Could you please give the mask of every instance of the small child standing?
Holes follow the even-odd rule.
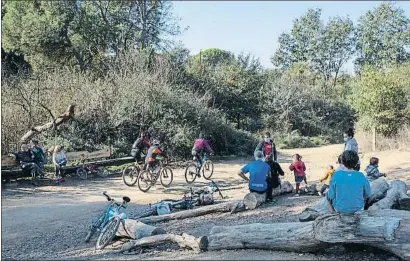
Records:
[[[290,170],[294,172],[296,185],[296,192],[295,196],[299,196],[300,184],[303,180],[307,185],[306,175],[305,173],[306,169],[305,165],[303,161],[301,161],[302,157],[298,154],[295,154],[292,156],[293,162],[289,167]]]
[[[330,164],[327,170],[320,180],[320,182],[324,182],[323,186],[322,187],[318,193],[320,195],[318,196],[322,196],[324,192],[329,186],[331,178],[334,172],[335,171],[333,166],[331,165]]]
[[[366,167],[365,171],[367,175],[369,182],[371,182],[383,176],[386,177],[386,174],[383,174],[379,172],[378,167],[379,159],[375,157],[372,157],[370,160],[370,164]]]

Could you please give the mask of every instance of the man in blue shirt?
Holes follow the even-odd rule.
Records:
[[[348,150],[350,151],[344,151],[341,157],[342,165],[343,163],[345,169],[338,169],[333,175],[329,186],[329,190],[327,194],[328,204],[331,211],[340,213],[351,214],[363,209],[366,199],[370,198],[371,190],[370,185],[367,179],[361,172],[354,170],[359,160],[358,154],[354,151]]]
[[[238,175],[245,180],[250,182],[248,184],[250,192],[255,192],[261,194],[266,192],[267,188],[267,177],[270,172],[270,166],[264,161],[264,157],[263,152],[258,150],[254,154],[255,160],[249,163],[241,169]],[[249,172],[249,179],[244,175]]]

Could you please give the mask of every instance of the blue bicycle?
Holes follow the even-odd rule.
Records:
[[[96,249],[102,249],[108,245],[112,240],[114,238],[119,226],[127,217],[126,213],[121,213],[120,210],[122,208],[126,209],[127,205],[130,201],[130,197],[123,197],[123,202],[120,204],[118,203],[108,195],[104,191],[103,194],[107,199],[110,203],[106,210],[99,215],[96,221],[93,222],[87,235],[85,240],[86,244],[96,232],[100,232],[99,236],[96,243]]]
[[[188,165],[185,170],[185,179],[188,184],[190,184],[194,182],[196,178],[201,176],[200,173],[202,172],[203,177],[207,180],[210,180],[213,173],[214,167],[213,162],[207,158],[206,153],[203,153],[203,154],[200,159],[198,156],[194,156],[194,158],[192,162],[188,164]]]

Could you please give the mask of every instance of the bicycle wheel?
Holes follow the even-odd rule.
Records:
[[[108,176],[109,175],[109,171],[105,168],[102,166],[101,166],[96,169],[96,173],[99,177],[104,178]]]
[[[150,171],[144,170],[138,176],[138,185],[139,189],[143,192],[147,192],[150,188],[152,185],[152,179],[154,178],[151,173]]]
[[[196,163],[192,162],[186,167],[185,172],[185,179],[188,184],[190,184],[194,182],[197,176],[197,168]]]
[[[86,180],[88,175],[87,171],[82,167],[80,167],[76,170],[76,174],[79,179]]]
[[[88,233],[85,239],[85,243],[88,243],[91,238],[95,233],[99,227],[100,227],[104,220],[106,214],[107,213],[103,212],[98,217],[96,221],[94,221],[90,228]]]
[[[122,178],[125,185],[130,186],[134,186],[137,181],[138,181],[139,169],[133,165],[128,165],[130,166],[125,167],[122,174]]]
[[[211,177],[213,173],[214,167],[213,162],[210,160],[206,160],[204,164],[203,165],[202,172],[203,170],[203,177],[207,180],[209,180]]]
[[[108,222],[104,227],[101,232],[97,240],[96,247],[97,251],[98,250],[105,248],[112,240],[115,236],[116,233],[121,222],[121,220],[119,217],[115,217],[108,221]]]
[[[171,168],[169,167],[163,167],[160,174],[160,180],[161,184],[165,187],[169,187],[171,184],[173,180],[173,172]]]

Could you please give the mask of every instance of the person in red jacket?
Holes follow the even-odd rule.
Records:
[[[303,180],[307,185],[306,172],[305,174],[306,168],[304,163],[301,159],[303,158],[298,154],[295,154],[291,157],[293,158],[293,162],[289,167],[290,170],[294,172],[296,185],[296,192],[295,196],[299,196],[300,184]]]
[[[260,140],[255,150],[255,152],[258,151],[262,151],[265,158],[266,159],[272,159],[273,161],[277,161],[277,153],[275,144],[273,141],[269,132],[266,132],[263,139]]]
[[[136,140],[132,146],[131,153],[132,156],[140,166],[141,167],[144,160],[142,158],[141,154],[145,151],[147,151],[150,147],[151,146],[149,140],[149,135],[150,134],[142,132],[144,133],[141,133],[141,137]]]

